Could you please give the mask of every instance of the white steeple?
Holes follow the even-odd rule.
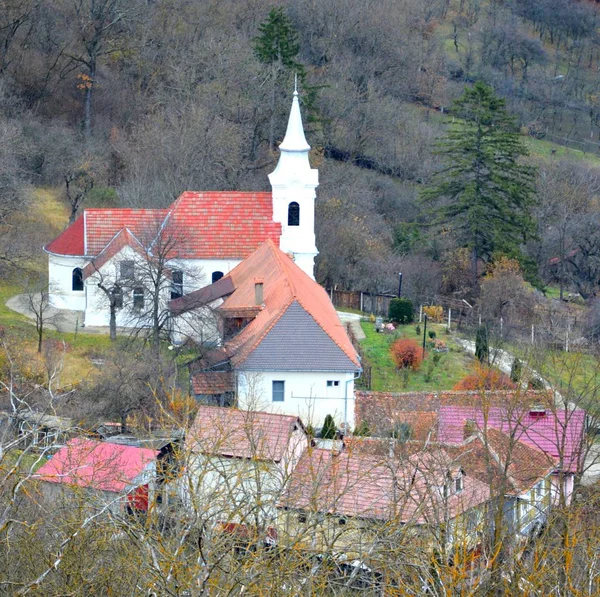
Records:
[[[315,244],[314,221],[315,201],[316,195],[315,190],[318,185],[318,170],[310,168],[309,157],[310,148],[305,137],[299,103],[297,88],[295,88],[285,137],[279,147],[280,157],[276,168],[269,176],[273,194],[273,220],[282,224],[282,234],[280,240],[280,249],[294,255],[295,262],[309,275],[314,279],[314,259],[318,253]]]

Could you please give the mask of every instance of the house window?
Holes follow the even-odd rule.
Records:
[[[347,521],[344,517],[338,519],[338,523],[341,527],[342,526],[346,525]]]
[[[463,479],[462,474],[455,479],[455,489],[456,493],[458,493],[462,491],[464,486],[463,483]]]
[[[327,380],[327,387],[339,387],[340,382],[338,381],[340,380]]]
[[[307,519],[306,515],[303,513],[299,514],[298,513],[297,521],[298,519],[298,523],[306,523]]]
[[[83,291],[83,273],[81,268],[75,268],[72,272],[72,291]]]
[[[171,299],[175,299],[179,298],[183,296],[183,271],[179,270],[175,270],[172,272],[171,293]]]
[[[296,202],[291,202],[288,207],[288,226],[300,226],[300,205]]]
[[[133,289],[133,309],[144,309],[144,288],[138,287]]]
[[[212,274],[212,283],[214,283],[221,279],[223,276],[224,275],[223,272],[219,271],[214,271]]]
[[[111,290],[111,296],[113,301],[113,305],[115,309],[121,309],[123,306],[123,294],[122,289],[114,286]]]
[[[285,383],[284,381],[272,381],[272,398],[273,402],[284,402]]]
[[[134,261],[130,260],[120,261],[120,278],[124,280],[133,280],[134,278],[135,269],[134,265]]]

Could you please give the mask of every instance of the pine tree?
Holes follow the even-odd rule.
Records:
[[[444,159],[445,167],[436,174],[432,185],[422,192],[423,200],[433,204],[437,210],[437,223],[450,227],[459,244],[470,249],[473,287],[477,289],[479,260],[489,261],[495,251],[515,256],[520,256],[520,245],[534,233],[535,228],[530,212],[534,197],[534,168],[519,162],[529,152],[519,136],[515,118],[507,112],[504,100],[496,96],[492,88],[479,81],[472,88],[467,88],[462,96],[454,103],[453,114],[455,118],[437,152]]]
[[[300,49],[298,41],[298,35],[282,6],[270,10],[267,20],[259,26],[259,34],[254,40],[254,48],[255,54],[259,61],[268,67],[271,89],[269,144],[270,150],[274,150],[274,133],[276,98],[276,90],[281,77],[289,77],[296,74],[302,83],[305,78],[305,71],[303,65],[296,59]]]
[[[489,360],[489,346],[488,331],[486,325],[482,325],[478,327],[476,334],[476,340],[475,355],[478,360],[483,364],[487,364]]]
[[[321,438],[328,439],[334,439],[336,435],[337,429],[333,418],[329,413],[325,418],[323,426],[321,430]]]

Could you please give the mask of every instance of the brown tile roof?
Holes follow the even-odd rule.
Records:
[[[444,449],[456,459],[468,474],[473,476],[483,482],[492,485],[494,494],[504,484],[505,494],[517,495],[529,490],[539,481],[549,475],[555,469],[556,461],[539,450],[528,445],[521,441],[509,438],[506,434],[495,429],[488,429],[485,436],[479,431],[459,445],[451,446],[444,443]]]
[[[232,355],[232,362],[236,367],[244,363],[259,346],[265,338],[286,315],[295,321],[304,315],[303,326],[292,325],[297,336],[312,324],[328,338],[329,347],[323,344],[322,348],[328,356],[335,360],[335,353],[339,353],[345,366],[350,370],[360,370],[360,362],[357,354],[325,290],[300,269],[291,258],[280,250],[273,241],[268,240],[216,284],[232,284],[235,290],[228,295],[218,309],[225,318],[244,314],[252,319],[239,333],[226,343],[226,351]],[[210,286],[185,296],[188,307],[209,292]],[[263,305],[255,305],[255,282],[263,283]],[[279,346],[271,353],[285,353],[285,346]],[[302,350],[306,359],[311,358],[311,350]],[[290,339],[289,333],[285,339],[289,349]],[[171,305],[178,309],[180,304],[174,301]],[[314,332],[311,337],[316,338]]]
[[[393,429],[396,423],[405,421],[407,417],[407,412],[436,413],[435,426],[442,406],[480,407],[484,404],[490,406],[522,405],[525,409],[535,405],[552,404],[553,400],[552,393],[545,391],[501,391],[487,391],[483,394],[479,391],[412,392],[402,393],[366,391],[355,391],[355,417],[357,421],[365,421],[369,426],[371,433],[386,435]],[[421,428],[424,424],[419,422]]]
[[[234,384],[233,373],[230,371],[220,372],[222,371],[197,372],[192,378],[193,391],[195,395],[219,395],[228,392],[234,392]]]
[[[290,444],[293,432],[297,429],[305,430],[299,417],[259,412],[243,411],[236,409],[218,407],[200,406],[186,441],[188,448],[195,452],[213,455],[248,459],[252,458],[277,462],[281,461]]]
[[[280,505],[284,507],[327,513],[342,516],[421,523],[436,523],[447,516],[453,518],[462,512],[489,500],[489,487],[474,477],[464,477],[464,490],[453,494],[445,500],[442,496],[442,488],[450,473],[457,474],[459,470],[453,463],[446,452],[441,449],[417,453],[403,459],[378,457],[350,450],[339,453],[318,449],[309,448],[304,454],[291,476],[291,480]]]

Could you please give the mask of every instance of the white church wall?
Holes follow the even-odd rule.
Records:
[[[80,311],[85,310],[85,290],[79,291],[72,290],[73,276],[73,270],[76,268],[83,268],[86,260],[82,257],[70,256],[61,256],[49,254],[48,259],[48,268],[49,284],[50,302],[52,306],[61,309]]]
[[[238,405],[241,409],[262,411],[299,416],[304,423],[319,427],[323,424],[326,415],[331,414],[339,427],[346,421],[350,429],[355,427],[354,410],[354,374],[350,372],[260,372],[238,371],[237,378],[237,389]],[[280,402],[273,402],[273,381],[284,381],[284,401]],[[333,382],[329,386],[327,382]]]

